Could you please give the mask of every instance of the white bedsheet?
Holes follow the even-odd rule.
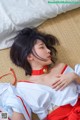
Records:
[[[52,0],[0,0],[0,49],[6,48],[11,46],[13,42],[13,40],[16,35],[18,31],[26,27],[35,27],[39,25],[45,21],[46,19],[55,17],[59,14],[76,8],[80,7],[80,4],[49,4],[48,1],[54,1]],[[79,1],[80,3],[80,0],[76,0],[74,1]]]

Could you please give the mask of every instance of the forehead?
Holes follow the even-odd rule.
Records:
[[[36,43],[37,45],[44,44],[44,42],[42,40],[38,39],[37,39]]]

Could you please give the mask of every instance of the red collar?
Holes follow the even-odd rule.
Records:
[[[44,66],[42,69],[38,70],[32,70],[32,75],[41,75],[47,73],[48,69],[48,66]]]

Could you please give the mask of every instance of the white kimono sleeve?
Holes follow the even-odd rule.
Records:
[[[31,115],[30,110],[27,104],[24,103],[26,107],[29,114],[29,117],[23,105],[23,102],[25,101],[21,101],[21,97],[17,94],[15,86],[10,85],[12,84],[6,83],[0,83],[0,107],[2,111],[6,111],[10,117],[11,119],[13,112],[14,111],[20,113],[22,113],[27,120],[30,120]]]
[[[32,111],[33,112],[37,114],[40,119],[40,120],[44,119],[47,115],[48,113],[48,109],[50,105],[50,99],[51,101],[50,97],[50,93],[41,88],[41,86],[33,83],[28,83],[20,82],[22,83],[18,83],[17,88],[17,90],[20,95],[28,104]]]

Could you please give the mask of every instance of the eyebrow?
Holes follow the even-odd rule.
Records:
[[[40,43],[39,46],[44,45],[44,43]]]

